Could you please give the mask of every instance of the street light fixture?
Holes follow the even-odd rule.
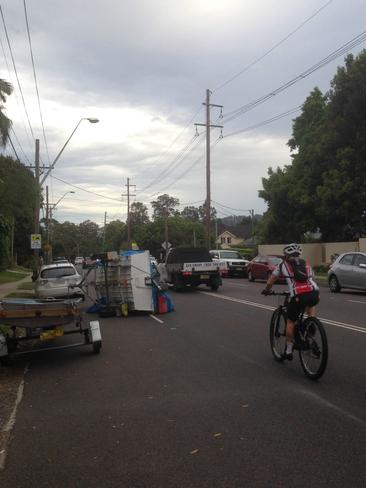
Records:
[[[73,194],[75,194],[75,191],[66,191],[64,195],[63,194],[61,198],[60,196],[60,198],[56,203],[52,205],[52,209],[56,209],[55,208],[66,195],[70,193]]]
[[[91,117],[89,118],[81,118],[76,126],[65,143],[61,149],[53,162],[46,173],[45,174],[40,182],[40,183],[41,188],[43,184],[46,179],[50,173],[54,168],[57,162],[65,148],[83,120],[87,120],[91,123],[98,123],[100,119]]]

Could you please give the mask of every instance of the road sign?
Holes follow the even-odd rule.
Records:
[[[165,240],[161,245],[164,250],[166,250],[171,248],[172,246],[173,245],[169,242],[166,243]],[[167,246],[167,249],[166,248]]]
[[[42,242],[41,241],[41,234],[31,234],[31,249],[41,249]]]

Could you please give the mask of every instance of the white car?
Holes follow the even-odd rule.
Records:
[[[84,257],[78,256],[79,257],[75,257],[74,264],[77,265],[82,265],[84,261]]]
[[[243,258],[238,251],[232,250],[210,250],[210,254],[214,262],[226,262],[227,270],[227,276],[236,276],[247,277],[247,265],[249,261]]]
[[[42,267],[38,276],[35,282],[35,294],[37,298],[58,298],[79,297],[84,298],[84,292],[79,288],[74,286],[81,282],[82,276],[77,271],[74,265],[70,263],[60,263],[58,264],[54,264],[43,266]]]

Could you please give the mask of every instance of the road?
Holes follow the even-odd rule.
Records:
[[[320,382],[312,382],[304,377],[297,357],[292,363],[280,364],[273,361],[268,342],[268,323],[279,298],[260,296],[264,284],[240,279],[227,279],[216,294],[209,291],[172,293],[176,312],[156,317],[138,316],[122,319],[102,319],[103,349],[100,355],[93,355],[85,348],[47,352],[32,358],[25,379],[24,398],[19,406],[5,469],[0,475],[1,488],[62,487],[193,488],[295,487],[366,487],[366,323],[366,294],[352,293],[331,294],[323,287],[317,314],[325,321],[330,351],[328,369]]]

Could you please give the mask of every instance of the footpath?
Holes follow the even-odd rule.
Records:
[[[10,293],[17,291],[20,284],[27,282],[29,282],[31,276],[30,272],[26,277],[20,280],[12,282],[1,284],[0,285],[0,299],[3,298]]]

